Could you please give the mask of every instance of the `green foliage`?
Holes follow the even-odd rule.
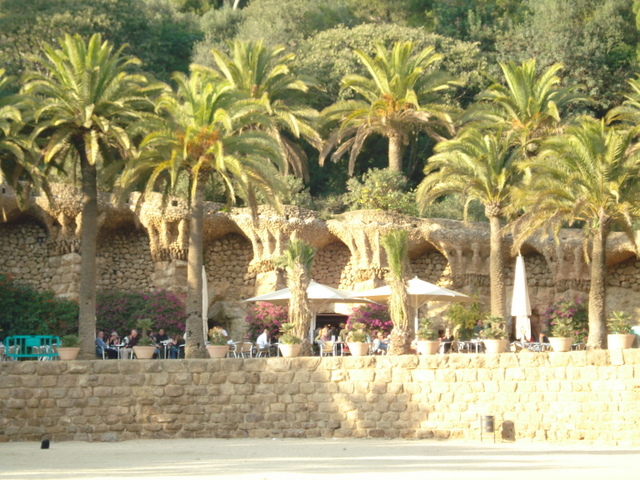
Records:
[[[132,291],[103,291],[97,293],[96,306],[97,329],[107,331],[114,330],[123,335],[127,333],[136,326],[136,322],[141,318],[150,318],[154,329],[162,328],[171,333],[181,333],[185,332],[186,312],[184,302],[174,294],[168,291],[159,290],[151,293]]]
[[[211,49],[215,48],[229,53],[228,40],[236,37],[239,26],[245,18],[245,9],[239,9],[233,10],[230,6],[226,6],[220,9],[212,9],[205,13],[200,20],[200,28],[204,35],[203,39],[195,44],[192,61],[197,64],[214,67],[213,57],[211,55]]]
[[[504,320],[500,317],[491,315],[486,317],[485,322],[485,327],[481,330],[479,334],[480,338],[493,339],[505,339],[507,335],[505,328]]]
[[[280,330],[281,334],[279,338],[279,343],[286,344],[302,344],[302,339],[294,335],[296,327],[297,326],[293,323],[288,322],[283,324],[282,325]]]
[[[511,60],[518,62],[535,57],[543,68],[559,62],[565,65],[563,73],[569,83],[583,84],[587,95],[594,99],[597,107],[602,113],[616,102],[615,95],[624,89],[624,83],[636,64],[635,49],[640,39],[632,10],[632,3],[628,0],[527,0],[526,5],[531,12],[522,23],[516,25],[499,38],[497,45],[500,59]]]
[[[621,311],[613,311],[610,315],[606,322],[607,324],[607,328],[610,334],[627,334],[631,333],[631,316],[627,312]]]
[[[467,208],[467,221],[487,221],[486,216],[484,214],[484,208],[481,203],[476,201],[465,204],[464,197],[462,194],[457,193],[443,196],[435,200],[424,207],[420,216],[426,218],[437,218],[457,220],[463,220],[465,207]]]
[[[581,299],[561,299],[549,307],[543,314],[543,320],[547,326],[544,330],[549,329],[551,335],[559,337],[573,337],[576,343],[583,343],[587,340],[588,332],[588,310],[586,302]]]
[[[52,291],[40,291],[31,286],[17,282],[9,275],[0,273],[0,329],[4,336],[17,335],[64,335],[78,332],[78,321],[79,309],[76,302],[55,297]]]
[[[370,341],[370,335],[365,324],[357,322],[350,323],[350,327],[346,337],[346,342],[360,343],[364,343]]]
[[[77,335],[73,334],[69,334],[61,337],[61,346],[65,348],[69,348],[78,347],[79,343],[79,338]]]
[[[414,192],[405,192],[407,184],[407,179],[401,172],[397,172],[386,169],[378,169],[374,168],[363,174],[361,180],[354,178],[349,179],[347,183],[347,192],[342,199],[350,210],[367,209],[378,209],[413,215],[417,214]]]
[[[417,339],[423,341],[427,340],[434,341],[438,339],[438,333],[437,329],[434,324],[434,320],[429,318],[422,318],[419,322],[419,327],[416,333]]]
[[[478,321],[484,316],[480,303],[476,301],[472,303],[454,303],[446,310],[445,315],[448,321],[453,327],[454,336],[461,340],[468,340],[472,338],[474,333],[474,328]]]
[[[216,345],[220,346],[222,345],[226,345],[228,340],[224,334],[224,330],[220,327],[214,327],[208,331],[208,338],[211,345]]]

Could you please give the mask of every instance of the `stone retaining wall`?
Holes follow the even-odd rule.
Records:
[[[640,349],[624,351],[587,351],[564,353],[528,353],[492,355],[467,355],[457,354],[432,356],[305,358],[137,361],[0,362],[0,441],[38,441],[45,437],[55,440],[114,441],[144,438],[247,437],[359,437],[479,439],[479,414],[495,415],[498,440],[624,445],[640,445]]]

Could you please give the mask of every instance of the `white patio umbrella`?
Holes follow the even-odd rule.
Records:
[[[417,332],[418,326],[418,309],[425,304],[432,301],[447,302],[473,302],[474,299],[464,294],[438,286],[420,279],[416,276],[406,282],[408,298],[415,312],[415,329]],[[389,285],[366,291],[353,293],[352,295],[378,302],[387,302],[391,295],[391,288]]]
[[[530,321],[531,309],[528,292],[525,266],[523,257],[519,254],[516,259],[513,291],[511,309],[511,315],[516,317],[515,326],[516,324],[516,338],[522,341],[529,341],[531,337],[531,325]]]
[[[311,280],[307,289],[307,296],[310,302],[313,316],[310,332],[311,337],[315,329],[316,315],[326,306],[333,303],[365,303],[370,301],[366,299],[355,297],[353,293],[328,286]],[[244,300],[246,302],[266,302],[278,305],[288,305],[291,295],[290,288],[285,288],[273,292],[257,296]]]

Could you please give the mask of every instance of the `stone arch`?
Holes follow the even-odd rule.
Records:
[[[98,254],[97,263],[98,278],[96,288],[104,290],[127,290],[150,291],[154,290],[153,278],[154,268],[148,234],[142,226],[136,224],[133,217],[129,217],[103,224],[99,232],[97,250]]]
[[[630,289],[634,291],[640,291],[640,262],[633,251],[617,252],[617,255],[608,255],[606,279],[608,287],[621,287],[625,289]]]
[[[312,272],[312,277],[317,282],[337,288],[351,290],[355,284],[352,269],[351,252],[346,244],[335,237],[331,242],[318,249],[314,261]]]
[[[27,213],[25,213],[6,223],[0,223],[0,271],[31,285],[39,289],[51,289],[52,283],[52,266],[49,258],[48,233],[46,228],[41,219]]]
[[[215,238],[208,237],[205,243],[203,255],[205,268],[207,276],[210,304],[218,301],[235,299],[239,300],[252,296],[255,290],[256,274],[250,271],[249,266],[253,257],[253,250],[251,242],[243,235],[236,232],[229,232],[219,237]]]
[[[410,266],[412,276],[417,276],[426,281],[442,286],[450,286],[452,282],[451,270],[449,262],[446,257],[435,245],[425,242],[420,248],[410,253]]]

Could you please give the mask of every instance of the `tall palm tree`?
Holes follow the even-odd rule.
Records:
[[[295,58],[293,53],[286,54],[284,47],[268,48],[261,41],[234,41],[230,46],[232,55],[228,56],[216,48],[211,51],[217,66],[216,71],[230,82],[232,86],[263,105],[272,121],[269,132],[279,143],[285,155],[287,170],[290,166],[296,176],[308,179],[307,156],[298,143],[288,136],[292,135],[295,139],[304,138],[313,146],[320,149],[321,139],[317,129],[318,112],[308,106],[307,92],[314,83],[310,80],[293,75],[289,67]]]
[[[497,128],[506,133],[515,134],[514,138],[521,150],[520,154],[524,159],[533,156],[542,140],[550,135],[558,133],[563,121],[562,116],[570,105],[588,100],[585,96],[577,91],[577,86],[560,87],[561,79],[557,74],[563,68],[562,64],[557,63],[549,67],[538,75],[536,71],[536,61],[532,59],[517,65],[512,62],[500,63],[506,85],[495,83],[479,95],[477,101],[462,117],[463,123],[471,123],[480,128]]]
[[[631,221],[640,217],[640,149],[638,143],[638,128],[627,131],[617,131],[605,125],[604,121],[584,116],[567,129],[566,133],[549,139],[543,146],[540,155],[546,161],[529,163],[532,173],[530,181],[516,192],[517,204],[525,208],[525,214],[514,223],[516,247],[537,231],[549,232],[556,236],[560,228],[576,224],[582,226],[585,236],[585,254],[590,263],[589,324],[588,348],[602,348],[605,342],[606,270],[606,253],[608,236],[614,227],[621,228],[635,245],[635,239]]]
[[[408,263],[408,243],[406,231],[402,230],[393,230],[381,238],[381,243],[386,252],[389,269],[387,276],[387,282],[391,290],[389,301],[390,314],[393,325],[390,340],[389,354],[396,355],[409,353],[409,348],[413,337],[409,322],[407,286],[405,281]]]
[[[203,202],[205,185],[215,173],[224,182],[230,203],[238,197],[243,198],[255,212],[257,205],[257,193],[277,206],[279,192],[286,190],[275,167],[282,167],[282,159],[277,141],[254,126],[269,126],[269,121],[262,106],[249,100],[225,81],[214,77],[205,69],[196,69],[188,76],[178,72],[172,78],[177,86],[176,91],[165,92],[157,101],[158,119],[150,124],[150,132],[140,144],[141,155],[137,164],[124,173],[126,184],[148,173],[147,192],[164,182],[174,188],[179,177],[185,173],[189,179],[189,225],[187,287],[187,323],[186,356],[190,358],[206,356],[202,324],[202,284],[204,207]]]
[[[369,73],[369,78],[358,75],[346,75],[342,81],[342,90],[352,90],[357,95],[356,99],[341,101],[325,109],[322,114],[329,124],[339,125],[328,138],[318,160],[323,164],[330,151],[337,147],[330,159],[337,161],[350,150],[349,173],[353,174],[356,160],[367,138],[375,134],[388,138],[388,154],[389,170],[402,171],[402,160],[405,147],[414,132],[421,131],[438,140],[453,131],[451,114],[453,110],[442,94],[456,84],[449,75],[441,71],[434,70],[434,66],[443,56],[434,53],[434,47],[428,47],[413,55],[413,42],[398,42],[394,46],[390,55],[381,44],[376,46],[376,57],[372,58],[360,49],[354,51]]]
[[[67,35],[60,41],[58,49],[45,43],[42,56],[37,61],[41,71],[26,75],[23,93],[31,96],[36,104],[34,115],[36,126],[34,137],[45,140],[44,159],[63,167],[68,163],[79,164],[81,175],[82,202],[81,223],[81,267],[79,287],[79,333],[82,358],[94,358],[97,218],[97,178],[106,166],[127,157],[132,142],[125,127],[153,106],[148,97],[155,90],[143,76],[126,72],[128,67],[139,63],[137,59],[124,56],[121,49],[115,52],[109,42],[102,42],[101,35],[95,34],[87,43],[78,35]]]
[[[312,355],[312,350],[309,335],[310,324],[313,314],[307,294],[313,262],[317,249],[294,237],[288,244],[281,259],[278,263],[286,268],[287,276],[287,283],[291,296],[289,303],[289,321],[295,325],[295,335],[302,339],[301,355],[308,356]]]
[[[505,209],[508,205],[512,188],[519,182],[520,176],[516,161],[517,151],[512,142],[514,133],[504,135],[499,130],[483,134],[478,130],[468,129],[463,131],[455,139],[439,143],[436,147],[436,155],[430,158],[424,170],[425,176],[417,191],[417,201],[422,210],[439,197],[452,193],[461,193],[466,196],[465,213],[466,219],[466,208],[471,201],[477,201],[484,205],[486,214],[490,224],[490,268],[491,314],[504,318],[506,314],[506,302],[504,272],[505,263],[504,252],[504,243],[501,222],[505,215]]]

